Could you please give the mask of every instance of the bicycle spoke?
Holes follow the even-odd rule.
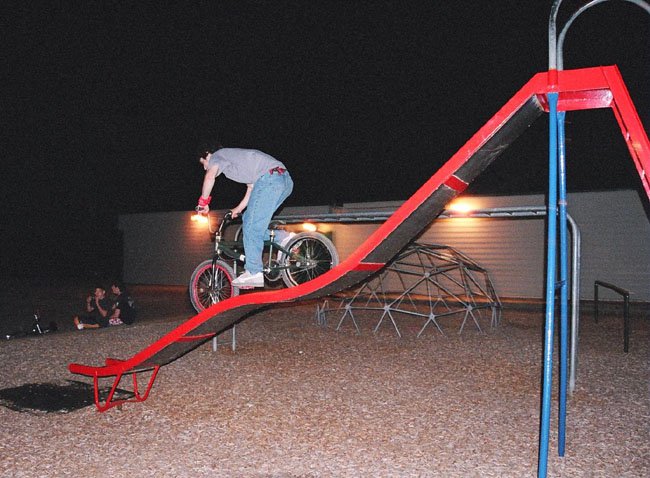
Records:
[[[208,260],[198,267],[194,274],[190,283],[190,297],[193,305],[198,312],[219,302],[229,298],[236,293],[231,284],[231,279],[234,274],[223,263],[213,267]]]
[[[295,285],[303,283],[313,279],[328,271],[332,267],[334,260],[331,250],[320,240],[313,237],[306,237],[295,242],[290,248],[291,254],[287,263],[288,267],[287,275],[292,283]]]

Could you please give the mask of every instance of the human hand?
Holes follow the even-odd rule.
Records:
[[[198,199],[198,203],[196,208],[195,208],[198,213],[204,215],[208,214],[209,210],[209,205],[211,201],[211,196],[206,197],[200,196]]]
[[[230,210],[232,219],[234,219],[238,217],[241,213],[241,211],[236,208]]]
[[[203,215],[207,215],[209,211],[210,210],[208,205],[200,206],[202,205],[197,205],[195,209],[195,211],[199,214]]]

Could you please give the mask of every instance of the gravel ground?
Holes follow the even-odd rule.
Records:
[[[537,463],[543,318],[539,308],[509,306],[503,313],[501,325],[482,334],[469,326],[458,336],[458,319],[443,318],[444,337],[432,327],[416,340],[423,319],[399,317],[402,339],[385,323],[376,335],[371,332],[379,317],[373,313],[360,313],[361,336],[348,323],[337,333],[338,317],[330,317],[328,328],[315,324],[315,304],[283,306],[256,315],[237,326],[238,350],[223,345],[214,353],[209,343],[162,369],[147,401],[99,414],[92,405],[68,413],[16,411],[0,405],[0,477],[108,476],[177,477],[510,477],[536,476]],[[548,475],[560,477],[650,477],[650,415],[649,372],[650,324],[647,311],[634,314],[630,353],[623,353],[621,318],[607,312],[596,325],[589,313],[582,316],[577,388],[568,403],[566,457],[557,457],[557,424],[554,400]],[[2,389],[40,383],[66,384],[69,379],[92,383],[87,377],[73,376],[66,369],[70,361],[99,365],[107,356],[127,358],[183,321],[189,314],[183,291],[163,289],[135,325],[92,331],[63,330],[44,337],[3,341],[0,346]],[[141,304],[146,302],[142,294],[155,297],[154,289],[140,289]]]

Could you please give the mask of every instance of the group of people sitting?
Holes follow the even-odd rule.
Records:
[[[93,292],[86,299],[85,310],[82,314],[76,315],[73,319],[76,328],[80,330],[85,329],[99,328],[117,325],[128,324],[132,324],[136,318],[136,311],[134,302],[127,292],[123,284],[115,280],[111,285],[112,298],[107,297],[106,290],[101,286],[96,286]]]

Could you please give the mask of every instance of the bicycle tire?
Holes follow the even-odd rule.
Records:
[[[283,268],[282,273],[282,277],[283,281],[287,287],[292,287],[303,283],[313,279],[328,271],[339,263],[339,257],[333,242],[321,233],[313,232],[303,232],[293,236],[284,248],[292,253],[290,255],[282,254],[279,260],[280,264]]]
[[[202,262],[196,267],[192,274],[189,285],[189,294],[192,305],[197,312],[200,312],[206,308],[228,298],[239,295],[239,289],[233,286],[232,282],[235,276],[233,269],[225,262],[218,260],[214,263],[215,271],[213,274],[213,260],[209,259]],[[214,274],[217,280],[212,280]]]

